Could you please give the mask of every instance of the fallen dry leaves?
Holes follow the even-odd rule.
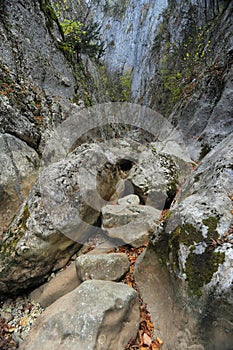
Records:
[[[164,209],[163,211],[162,209],[161,215],[159,221],[163,221],[168,217],[170,210],[171,209]]]
[[[0,318],[0,349],[3,350],[13,350],[18,348],[18,344],[14,341],[12,337],[12,333],[14,330],[6,321],[4,318]]]
[[[155,340],[153,335],[154,327],[153,322],[152,324],[150,313],[148,312],[146,304],[143,301],[141,297],[135,281],[134,274],[134,265],[139,255],[142,253],[146,246],[146,244],[139,248],[134,248],[130,246],[124,246],[116,248],[118,252],[126,253],[130,262],[130,269],[129,271],[121,282],[125,283],[136,290],[138,294],[140,305],[140,321],[139,330],[136,339],[131,339],[131,341],[126,345],[125,350],[158,350],[162,348],[163,342],[157,337]]]

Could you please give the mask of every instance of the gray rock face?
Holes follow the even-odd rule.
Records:
[[[152,143],[145,151],[140,154],[138,162],[136,166],[132,168],[129,174],[128,179],[133,185],[135,193],[141,198],[142,202],[161,210],[170,202],[171,203],[174,197],[179,184],[188,172],[188,167],[186,162],[180,159],[180,163],[177,158],[172,155],[163,152],[163,150],[157,150],[157,143]]]
[[[25,0],[23,5],[19,2],[4,1],[1,5],[1,14],[0,35],[1,39],[0,56],[3,62],[9,66],[15,73],[22,77],[29,77],[33,83],[45,90],[47,94],[54,95],[71,97],[73,95],[75,82],[72,72],[61,51],[57,47],[55,43],[55,38],[61,38],[59,31],[55,22],[49,27],[46,22],[48,21],[40,7],[40,2],[32,0]],[[48,11],[49,3],[44,2],[44,7]]]
[[[143,96],[143,101],[163,114],[170,115],[170,119],[180,130],[187,145],[189,145],[192,158],[197,160],[201,158],[233,131],[232,115],[233,107],[231,96],[233,91],[232,82],[232,2],[222,3],[222,7],[218,7],[215,2],[205,1],[183,1],[177,3],[174,7],[168,6],[160,25],[157,29],[151,54],[146,58],[142,72],[143,80],[140,93],[136,96]],[[208,26],[209,30],[204,29]]]
[[[106,281],[100,281],[95,280],[84,282],[75,290],[60,299],[47,308],[38,320],[36,325],[20,347],[21,350],[34,350],[43,348],[45,350],[66,349],[70,350],[74,349],[87,350],[122,350],[132,336],[136,336],[139,324],[139,307],[137,297],[137,293],[131,288],[124,284]]]
[[[212,148],[227,136],[233,131],[233,122],[232,117],[233,103],[231,98],[233,91],[233,68],[231,68],[224,78],[222,82],[224,87],[221,93],[221,96],[218,101],[215,105],[213,110],[204,129],[201,133],[201,137],[204,141],[204,145],[208,148]]]
[[[30,300],[34,302],[38,303],[44,308],[50,305],[61,297],[65,295],[73,290],[79,286],[81,282],[77,277],[75,265],[75,262],[72,262],[70,265],[60,272],[48,282],[40,286],[34,290],[29,296]]]
[[[116,281],[120,279],[129,269],[130,264],[126,254],[120,253],[115,253],[113,254],[86,255],[79,256],[76,260],[76,268],[78,279],[84,281],[90,279],[101,280]]]
[[[110,3],[106,0],[102,0],[98,2],[94,1],[87,2],[91,5],[92,14],[95,20],[101,24],[101,33],[105,43],[106,43],[106,53],[103,59],[112,72],[112,70],[129,72],[134,68],[135,73],[133,81],[133,89],[137,90],[141,81],[141,68],[151,47],[156,28],[160,22],[159,18],[164,9],[167,7],[167,0],[153,0],[149,3],[144,0],[135,1],[133,0],[127,0],[123,2],[116,2]]]
[[[13,102],[6,96],[0,96],[1,109],[0,120],[0,133],[6,133],[11,134],[25,142],[31,147],[38,149],[39,144],[41,136],[41,124],[42,117],[40,116],[40,112],[35,107],[31,107],[31,109],[34,109],[34,114],[30,109],[30,103],[34,104],[34,96],[26,100],[26,96],[23,104],[21,100],[21,105],[20,107],[17,100]],[[41,120],[37,120],[37,118],[41,119]],[[20,111],[24,110],[24,112]]]
[[[228,72],[228,63],[226,63],[226,71],[222,76],[218,76],[217,73],[205,76],[204,81],[199,82],[197,92],[189,97],[186,104],[183,109],[179,109],[178,111],[171,113],[170,120],[177,124],[179,129],[181,130],[186,143],[189,145],[190,153],[194,159],[201,158],[233,131],[233,122],[232,117],[233,105],[231,97],[233,90],[233,86],[232,82],[233,78],[233,70],[231,67]],[[220,92],[219,90],[219,86],[224,86]],[[218,68],[215,69],[218,73]]]
[[[138,265],[136,276],[137,283],[141,286],[144,300],[148,305],[156,323],[158,315],[160,315],[158,321],[162,338],[168,346],[183,349],[191,349],[195,345],[203,346],[204,349],[231,349],[233,340],[233,331],[231,316],[233,311],[232,292],[233,272],[232,209],[232,195],[233,173],[232,169],[233,139],[232,134],[206,156],[194,172],[178,198],[178,202],[172,210],[171,215],[155,233],[150,247],[142,260]],[[147,265],[148,278],[145,282],[144,270]],[[171,310],[175,310],[172,317]]]
[[[110,2],[103,0],[97,1],[88,1],[94,19],[101,24],[101,33],[106,46],[106,53],[103,59],[110,71],[117,71],[121,75],[125,75],[131,83],[132,100],[149,106],[165,115],[171,114],[171,120],[182,131],[184,139],[190,147],[193,159],[197,160],[233,131],[231,114],[233,109],[231,96],[232,92],[232,2],[222,2],[220,7],[218,2],[208,1],[179,1],[175,3],[171,3],[165,0],[139,1]]]
[[[0,134],[0,172],[1,176],[0,181],[0,227],[2,228],[9,223],[13,216],[25,199],[25,198],[36,179],[39,161],[38,154],[24,142],[11,135],[5,134]]]
[[[102,203],[109,199],[114,191],[118,179],[116,165],[112,164],[111,152],[107,156],[97,144],[83,147],[77,154],[73,153],[65,159],[53,164],[42,172],[29,195],[27,202],[21,209],[20,213],[12,223],[2,242],[1,251],[0,288],[3,293],[26,288],[43,280],[49,271],[63,266],[74,252],[92,233],[93,225],[99,216]],[[100,159],[107,165],[99,167]]]

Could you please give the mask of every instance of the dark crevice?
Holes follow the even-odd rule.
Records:
[[[170,209],[172,204],[174,200],[176,195],[176,191],[174,190],[168,190],[167,193],[167,198],[165,202],[164,207],[163,209],[165,210]]]
[[[130,171],[133,166],[135,163],[133,161],[126,159],[122,159],[118,161],[117,164],[117,165],[121,171],[126,172]]]

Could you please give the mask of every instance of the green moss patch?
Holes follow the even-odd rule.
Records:
[[[210,217],[206,219],[203,219],[203,224],[208,227],[208,235],[207,233],[208,240],[212,239],[216,239],[220,236],[219,235],[217,231],[217,226],[219,221],[219,217],[217,216],[213,217]]]
[[[26,223],[30,215],[28,207],[28,204],[26,204],[23,210],[22,216],[19,221],[16,227],[13,226],[15,225],[10,226],[7,232],[6,236],[7,236],[1,243],[0,247],[0,251],[2,258],[4,258],[11,255],[14,251],[17,244],[24,234],[26,229]]]
[[[200,288],[204,285],[210,282],[213,275],[218,269],[219,264],[223,263],[225,259],[225,254],[223,253],[210,251],[206,250],[203,254],[190,253],[187,259],[186,264],[186,271],[187,279],[191,292],[196,295],[201,296],[202,293]]]
[[[178,255],[181,243],[189,247],[194,247],[194,244],[197,243],[201,242],[203,239],[202,233],[195,228],[192,224],[187,223],[185,224],[177,227],[171,234],[168,241],[169,255],[172,253],[173,266],[173,270],[179,269],[178,268],[179,260],[179,255]]]
[[[190,252],[187,258],[185,271],[191,294],[199,296],[202,294],[201,289],[202,286],[210,282],[213,275],[218,269],[219,264],[223,263],[225,259],[225,253],[215,252],[210,246],[211,239],[216,239],[220,236],[217,231],[217,226],[220,218],[216,216],[203,219],[203,224],[208,227],[207,238],[203,237],[202,231],[193,226],[192,224],[188,223],[179,226],[169,234],[165,231],[166,223],[164,221],[164,228],[162,229],[160,238],[154,245],[157,254],[163,264],[167,264],[169,262],[172,269],[175,272],[179,271],[179,255],[180,245],[183,244],[189,248]],[[196,254],[194,251],[197,244],[202,242],[206,244],[206,248],[202,254]]]

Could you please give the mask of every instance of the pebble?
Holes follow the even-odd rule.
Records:
[[[29,300],[26,296],[22,297],[18,297],[15,299],[6,299],[0,303],[0,317],[5,319],[9,327],[9,332],[12,333],[12,338],[18,343],[22,341],[30,330],[32,325],[44,310],[39,304]]]

